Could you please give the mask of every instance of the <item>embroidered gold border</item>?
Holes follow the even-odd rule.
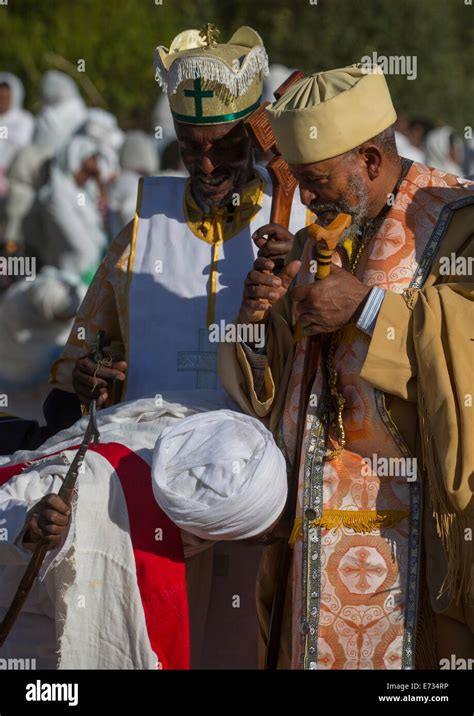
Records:
[[[235,230],[222,240],[225,242],[233,238],[239,234],[244,226],[250,223],[257,213],[262,207],[264,194],[265,180],[261,173],[255,168],[255,174],[260,181],[260,185],[258,188],[258,195],[255,204],[256,211],[250,216],[248,222],[241,224],[235,228]],[[183,193],[183,210],[186,223],[193,234],[199,239],[212,246],[213,242],[212,239],[205,237],[194,228],[196,222],[192,222],[189,216],[186,198],[190,189],[190,179],[188,179],[185,186],[185,190]]]
[[[130,349],[129,337],[130,333],[130,290],[133,273],[134,264],[136,252],[136,246],[141,208],[143,196],[143,178],[139,178],[138,186],[137,203],[136,210],[133,222],[133,229],[128,266],[126,287],[125,296],[125,347],[126,361],[128,366],[122,394],[122,400],[124,400],[126,395],[128,384],[128,378],[130,367],[129,361]]]

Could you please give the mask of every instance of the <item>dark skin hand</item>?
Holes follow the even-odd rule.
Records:
[[[245,324],[259,322],[266,319],[268,312],[273,305],[285,295],[293,279],[301,267],[301,262],[292,260],[276,277],[274,273],[276,269],[276,263],[268,258],[258,257],[254,263],[254,267],[245,280],[243,297],[238,322]],[[263,319],[261,316],[263,311]]]
[[[252,238],[259,249],[253,268],[246,277],[242,302],[238,321],[245,324],[259,322],[265,319],[271,306],[284,296],[301,265],[300,261],[293,261],[287,266],[283,268],[285,258],[293,244],[294,237],[288,230],[278,224],[269,224],[261,227],[253,234]]]
[[[330,275],[322,281],[316,281],[294,289],[291,296],[295,304],[295,310],[306,335],[332,332],[352,321],[356,320],[372,288],[360,281],[347,271],[332,263]],[[266,319],[269,309],[285,295],[301,266],[301,261],[293,260],[276,275],[281,257],[286,255],[293,241],[293,236],[285,229],[277,225],[266,225],[254,233],[256,245],[262,245],[259,254],[266,253],[272,258],[259,255],[245,281],[243,298],[238,322],[247,323],[259,322]],[[266,242],[264,236],[270,237]]]
[[[88,405],[91,400],[95,399],[98,408],[102,406],[108,398],[113,386],[114,380],[125,381],[128,364],[124,361],[113,362],[111,367],[101,367],[97,369],[97,365],[92,358],[92,353],[77,360],[72,375],[74,391],[82,403]]]
[[[258,256],[271,259],[275,264],[277,270],[283,269],[285,258],[293,247],[294,236],[285,228],[277,224],[268,224],[261,227],[252,235],[252,239],[259,249]]]
[[[296,287],[292,292],[291,297],[295,304],[295,313],[304,330],[305,335],[314,335],[333,332],[352,321],[356,320],[372,288],[360,281],[349,272],[337,266],[332,263],[330,275],[323,280],[318,280],[309,284]]]
[[[56,494],[52,493],[43,497],[29,512],[25,523],[26,531],[23,537],[23,544],[28,550],[33,551],[38,543],[42,541],[46,542],[49,550],[56,548],[60,542],[64,531],[69,524],[70,520],[71,508]]]

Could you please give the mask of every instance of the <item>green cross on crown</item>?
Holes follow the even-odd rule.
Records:
[[[215,93],[211,90],[202,90],[201,85],[201,78],[194,79],[194,90],[184,90],[184,95],[188,97],[193,97],[195,102],[195,118],[203,118],[203,110],[202,99],[212,97]]]

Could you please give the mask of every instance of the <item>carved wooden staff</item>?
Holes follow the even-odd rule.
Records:
[[[262,105],[246,119],[244,123],[250,132],[253,141],[257,148],[264,152],[272,151],[273,156],[267,165],[273,187],[270,222],[279,224],[287,228],[289,224],[292,202],[297,183],[286,162],[283,158],[276,144],[275,138],[265,110],[271,103],[267,102]],[[288,78],[274,93],[275,98],[279,99],[293,84],[306,76],[300,71],[295,71]]]
[[[277,565],[274,594],[273,598],[268,639],[265,658],[265,668],[273,671],[277,668],[285,599],[292,555],[289,539],[292,532],[296,511],[300,464],[306,421],[307,409],[317,369],[320,343],[317,336],[310,336],[306,343],[299,404],[294,458],[289,481],[287,503],[278,528],[283,534],[282,543]],[[317,269],[314,280],[322,280],[329,275],[332,255],[343,233],[352,224],[350,215],[340,214],[326,227],[314,223],[308,227],[308,234],[315,242],[315,254],[317,261]]]
[[[288,229],[294,192],[297,186],[297,182],[287,163],[283,158],[277,146],[275,137],[267,116],[265,109],[271,102],[267,102],[262,105],[246,119],[244,123],[249,131],[254,144],[262,152],[272,152],[273,156],[266,166],[270,176],[273,190],[270,217],[270,223],[276,223]],[[274,93],[275,98],[279,99],[293,84],[306,76],[300,71],[294,71],[288,78]],[[264,310],[260,315],[260,321],[264,316]],[[271,271],[264,271],[264,273],[271,273]]]

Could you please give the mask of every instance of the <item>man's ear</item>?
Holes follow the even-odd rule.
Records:
[[[382,167],[382,153],[377,145],[370,143],[368,143],[361,146],[360,150],[369,180],[372,181],[380,177]]]

